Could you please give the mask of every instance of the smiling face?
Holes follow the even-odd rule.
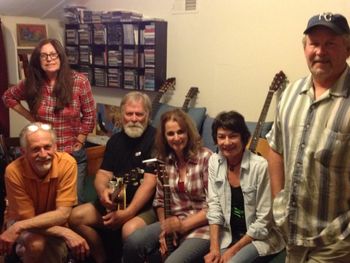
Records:
[[[232,130],[221,128],[221,127],[217,129],[217,145],[219,149],[223,155],[225,157],[229,160],[233,160],[241,155],[244,149],[244,147],[242,143],[241,135],[239,133],[231,131]]]
[[[53,141],[52,135],[47,131],[39,130],[32,133],[28,133],[26,138],[27,142],[24,150],[24,154],[26,157],[30,165],[35,172],[39,178],[43,178],[47,175],[51,168],[52,164],[53,156],[56,150],[56,145]]]
[[[165,137],[170,148],[174,150],[175,154],[179,157],[179,156],[183,156],[184,150],[186,148],[188,141],[188,136],[187,131],[186,131],[180,127],[179,123],[173,120],[170,120],[165,123]]]
[[[304,52],[309,69],[315,79],[322,81],[327,81],[331,83],[335,82],[344,70],[346,66],[346,60],[349,55],[349,51],[345,42],[344,38],[340,35],[335,34],[332,30],[324,27],[316,27],[305,36],[305,41]]]
[[[49,43],[42,46],[40,52],[40,61],[41,67],[45,73],[49,76],[57,74],[57,73],[60,68],[60,58],[57,53],[56,49],[54,47],[51,43]]]

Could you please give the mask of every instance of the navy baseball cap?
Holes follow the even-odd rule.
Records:
[[[310,18],[308,22],[307,27],[304,32],[304,34],[308,34],[314,27],[318,26],[322,26],[326,27],[330,29],[334,32],[339,35],[345,34],[349,34],[350,32],[349,26],[346,18],[343,16],[339,14],[325,13],[317,15],[316,15]]]

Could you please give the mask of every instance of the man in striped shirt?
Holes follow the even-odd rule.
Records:
[[[283,230],[287,239],[287,263],[313,262],[350,262],[350,104],[350,71],[346,61],[350,54],[350,31],[346,18],[338,14],[325,13],[311,17],[304,33],[303,45],[305,57],[311,74],[291,84],[283,93],[279,102],[273,128],[268,135],[268,140],[271,148],[268,160],[272,192],[274,199],[273,211],[276,222]]]

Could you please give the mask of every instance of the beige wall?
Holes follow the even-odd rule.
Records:
[[[173,3],[179,0],[84,0],[80,1],[92,10],[134,10],[144,14],[144,16],[163,18],[168,21],[168,44],[167,77],[175,76],[177,80],[176,90],[169,101],[172,105],[181,106],[190,86],[198,86],[200,90],[196,103],[197,106],[206,106],[210,115],[214,115],[223,110],[239,110],[249,121],[257,120],[273,77],[279,70],[283,70],[291,81],[308,74],[308,70],[305,64],[301,43],[302,33],[310,16],[324,11],[339,12],[343,14],[350,20],[350,0],[197,0],[199,5],[198,12],[189,14],[176,14],[172,12]],[[104,88],[94,88],[93,92],[97,102],[102,102],[110,104],[119,104],[123,92]],[[274,103],[269,112],[268,119],[272,120]]]
[[[305,64],[301,42],[302,33],[306,26],[307,21],[312,15],[326,11],[343,13],[350,20],[350,0],[344,0],[202,0],[198,0],[199,8],[197,13],[187,14],[172,14],[172,5],[177,0],[149,0],[145,1],[133,0],[104,0],[103,5],[97,0],[84,1],[89,8],[96,10],[119,9],[135,10],[151,17],[161,17],[168,21],[168,52],[167,75],[177,77],[176,91],[169,102],[175,105],[181,105],[190,86],[198,86],[200,90],[197,105],[206,106],[210,114],[214,115],[223,110],[235,109],[245,115],[247,120],[257,120],[271,82],[276,72],[283,70],[290,81],[308,74],[308,70]],[[272,119],[274,107],[270,107],[268,119]]]

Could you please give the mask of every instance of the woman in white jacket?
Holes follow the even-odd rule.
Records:
[[[219,152],[211,156],[209,162],[208,203],[209,207],[207,215],[210,226],[210,251],[205,257],[205,263],[224,263],[228,262],[241,263],[247,263],[256,261],[266,262],[285,247],[281,234],[274,225],[271,210],[271,194],[269,178],[267,168],[267,160],[245,149],[249,140],[250,134],[242,115],[233,111],[220,113],[215,119],[212,126],[212,136],[218,147]]]

